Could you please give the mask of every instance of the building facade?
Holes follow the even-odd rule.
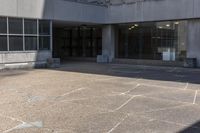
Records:
[[[30,66],[41,66],[46,64],[49,58],[59,58],[62,60],[72,59],[87,60],[95,60],[99,54],[106,58],[105,62],[126,62],[140,64],[165,65],[184,66],[184,61],[188,58],[193,58],[197,59],[197,66],[200,67],[200,0],[0,0],[0,69]]]

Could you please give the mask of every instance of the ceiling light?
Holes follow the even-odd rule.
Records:
[[[136,27],[134,26],[131,27],[132,29]]]
[[[180,24],[178,23],[180,22],[175,22],[176,25]]]
[[[170,27],[170,24],[166,24],[166,27]]]

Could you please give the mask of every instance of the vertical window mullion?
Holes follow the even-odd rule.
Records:
[[[39,20],[37,18],[37,50],[39,50],[39,44],[40,46],[39,41]]]
[[[9,21],[7,16],[7,50],[10,51],[9,42]]]
[[[25,51],[25,37],[24,24],[24,18],[23,18],[22,22],[22,26],[23,34],[22,32],[23,36],[23,51]]]
[[[52,38],[53,30],[52,21],[50,21],[50,50],[52,53],[53,47],[53,42]]]

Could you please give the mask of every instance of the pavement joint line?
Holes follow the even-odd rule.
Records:
[[[117,123],[114,127],[110,129],[107,133],[112,133],[120,124],[121,126],[121,123],[127,119],[129,115],[127,115]]]
[[[198,94],[198,90],[196,90],[195,93],[193,101],[193,104],[196,104],[197,94]]]
[[[140,95],[134,95],[125,102],[117,108],[113,110],[113,112],[117,111],[124,107],[126,105],[133,99],[136,97],[142,96]]]

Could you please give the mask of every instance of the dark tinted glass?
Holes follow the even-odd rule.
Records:
[[[26,19],[25,18],[24,23],[25,34],[37,34],[37,20],[30,20]]]
[[[7,18],[4,18],[0,17],[0,33],[7,33]]]
[[[12,34],[22,34],[23,32],[23,28],[22,19],[14,18],[9,18],[9,33]]]
[[[0,36],[0,51],[7,51],[7,36]]]
[[[39,23],[39,31],[40,35],[50,35],[50,22],[45,20],[40,20]]]
[[[21,36],[10,36],[9,39],[9,47],[10,51],[22,51],[23,49],[23,37]]]
[[[37,50],[37,37],[32,37],[28,36],[30,37],[25,37],[25,50]]]
[[[39,41],[39,49],[42,50],[50,50],[50,37],[46,36],[40,36]]]

